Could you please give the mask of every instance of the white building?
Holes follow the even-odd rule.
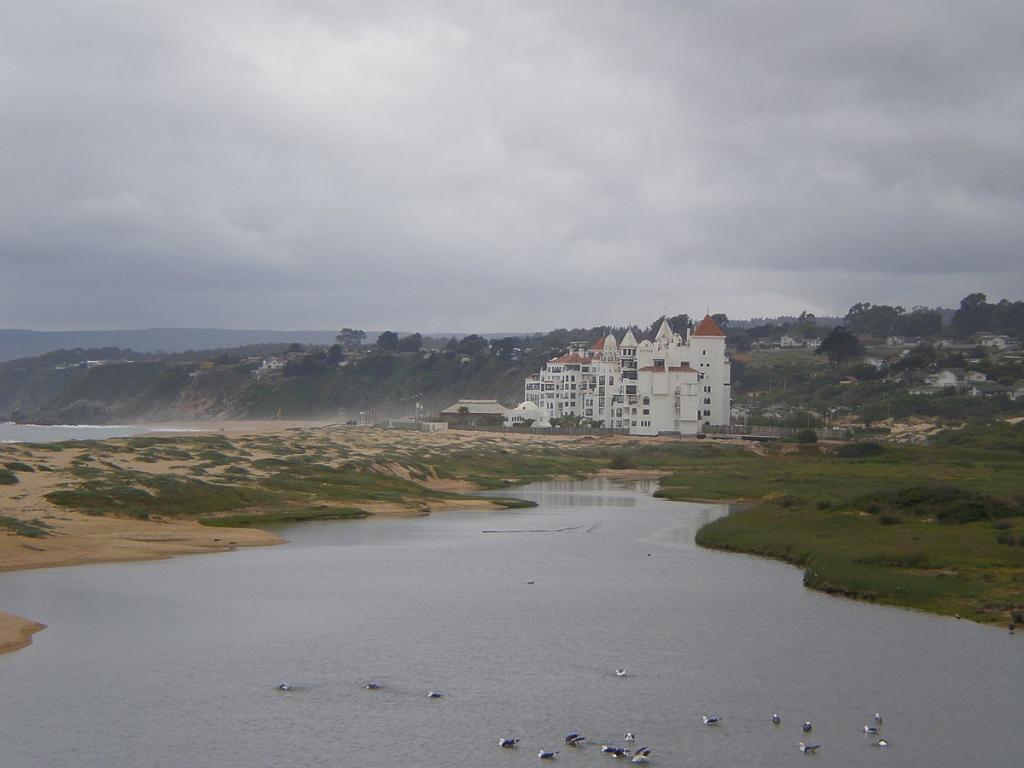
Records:
[[[506,411],[504,425],[505,427],[527,426],[533,428],[547,428],[551,426],[548,420],[546,411],[542,410],[534,401],[524,401],[515,408]]]
[[[725,335],[710,316],[706,316],[686,338],[672,330],[667,321],[663,322],[655,338],[638,342],[630,330],[618,342],[612,334],[599,340],[588,349],[576,344],[569,354],[550,360],[541,371],[525,379],[525,400],[546,412],[548,420],[573,415],[605,428],[628,429],[631,434],[654,435],[662,433],[695,434],[705,425],[728,425],[730,413],[730,364],[725,351]]]

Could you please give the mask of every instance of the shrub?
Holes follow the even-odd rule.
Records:
[[[797,505],[800,501],[800,498],[792,494],[780,493],[773,492],[764,496],[764,501],[775,504],[783,508],[790,508]]]
[[[891,513],[886,512],[879,515],[878,520],[881,525],[897,525],[905,522],[901,516]]]
[[[878,501],[872,501],[867,503],[864,507],[865,512],[874,515],[878,514],[882,511],[883,507]]]
[[[637,465],[627,454],[619,453],[612,457],[609,463],[609,468],[614,469],[634,469]]]
[[[999,531],[996,537],[997,543],[1008,546],[1013,546],[1018,543],[1015,531],[1009,530]]]
[[[817,442],[817,433],[812,429],[802,429],[793,434],[792,439],[793,442],[801,444],[811,444]]]
[[[19,482],[17,475],[8,469],[0,469],[0,485],[13,485]]]
[[[14,471],[34,472],[35,470],[33,467],[23,462],[17,461],[13,461],[9,462],[5,462],[4,467],[9,470]]]
[[[867,442],[856,442],[840,446],[833,451],[834,455],[840,458],[854,459],[867,458],[878,456],[884,453],[885,449],[878,443],[866,441]]]

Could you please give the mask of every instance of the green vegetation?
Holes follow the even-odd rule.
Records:
[[[256,514],[246,515],[242,514],[199,518],[202,524],[215,527],[248,527],[256,525],[263,527],[270,527],[281,524],[309,521],[322,520],[357,519],[369,517],[371,513],[361,509],[352,507],[333,508],[322,506],[317,508],[264,514]]]
[[[42,538],[50,535],[50,530],[53,526],[37,519],[33,519],[29,521],[24,521],[8,516],[0,515],[0,529],[4,529],[16,535],[34,538]]]
[[[8,470],[16,472],[18,471],[29,472],[34,472],[35,470],[32,466],[20,461],[10,461],[4,462],[3,466]]]
[[[989,622],[1004,622],[1024,607],[1024,456],[1016,451],[912,448],[907,446],[856,448],[854,443],[837,451],[709,460],[691,471],[664,478],[658,497],[753,500],[746,507],[699,530],[697,541],[701,546],[773,557],[805,568],[804,584],[821,591]]]
[[[0,468],[0,485],[13,485],[19,482],[17,475],[9,469],[4,468]]]

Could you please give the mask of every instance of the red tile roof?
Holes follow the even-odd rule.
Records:
[[[606,337],[601,337],[592,345],[591,350],[603,350],[605,343]]]
[[[710,315],[706,315],[702,321],[697,325],[692,334],[694,336],[725,336],[725,334]]]

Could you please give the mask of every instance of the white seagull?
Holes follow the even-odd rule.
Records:
[[[651,752],[650,748],[642,747],[633,752],[631,759],[631,762],[637,764],[649,762],[650,752]]]
[[[365,684],[365,689],[370,690],[377,690],[381,687],[379,683],[372,681]]]
[[[882,724],[882,716],[877,711],[874,715],[874,719],[877,724],[880,725]]]
[[[631,732],[627,732],[624,739],[627,742],[635,742],[635,735]]]
[[[547,751],[543,750],[538,753],[538,758],[541,759],[551,760],[555,758],[558,753],[557,751]]]
[[[778,725],[781,723],[781,719],[778,713],[773,713],[771,717],[771,721],[774,725]]]
[[[498,745],[503,748],[514,748],[519,741],[519,738],[499,738]]]
[[[800,751],[806,754],[813,754],[820,748],[820,744],[814,744],[812,745],[801,742],[798,744]]]
[[[880,738],[875,742],[875,746],[882,748],[887,747],[889,743],[884,739]]]
[[[717,726],[721,722],[721,718],[716,715],[703,715],[702,718],[703,723],[707,726]]]
[[[284,691],[288,691],[291,690],[291,686],[287,682],[283,682],[277,686],[278,690]]]
[[[428,698],[436,699],[442,697],[443,695],[441,692],[432,690],[427,693]]]
[[[617,758],[622,758],[627,754],[627,750],[625,748],[606,745],[602,745],[601,750],[602,753],[609,754]]]
[[[809,721],[805,721],[802,726],[802,729],[805,733],[809,733],[812,729],[812,725]]]
[[[877,734],[880,732],[880,728],[876,725],[865,725],[863,728],[865,734]]]
[[[621,677],[625,677],[627,674],[627,670],[624,668],[617,668],[615,671],[616,676]]]

